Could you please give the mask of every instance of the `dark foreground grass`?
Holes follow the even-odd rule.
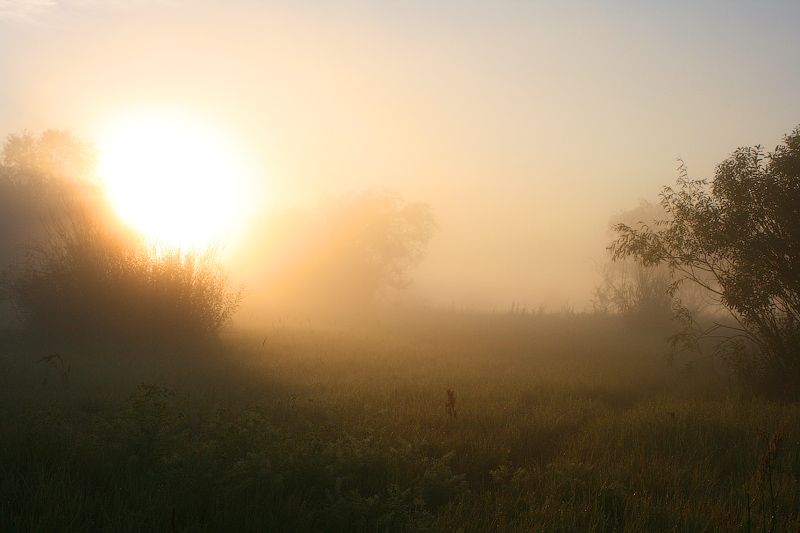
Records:
[[[195,347],[135,349],[108,345],[60,346],[5,340],[0,357],[0,522],[9,531],[798,531],[800,411],[796,405],[771,403],[748,397],[729,383],[727,374],[702,367],[686,377],[664,363],[661,335],[634,334],[611,320],[587,316],[474,315],[431,312],[428,316],[386,318],[357,333],[270,328]]]

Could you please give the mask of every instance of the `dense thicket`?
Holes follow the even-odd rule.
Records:
[[[0,299],[11,303],[19,325],[28,332],[65,338],[110,337],[117,339],[142,339],[213,334],[226,323],[238,306],[242,291],[229,291],[227,278],[219,262],[220,245],[211,245],[204,249],[183,250],[153,244],[121,224],[104,199],[102,187],[91,181],[94,157],[91,146],[68,133],[50,131],[37,138],[28,133],[8,137],[0,159],[0,186],[11,193],[3,201],[7,210],[23,220],[15,237],[5,247],[2,255],[15,258],[5,269],[0,280]],[[31,215],[40,218],[34,226]]]

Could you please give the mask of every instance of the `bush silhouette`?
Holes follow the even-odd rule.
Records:
[[[112,213],[98,186],[52,176],[46,180],[41,179],[42,169],[31,165],[25,167],[5,157],[0,179],[13,175],[13,181],[6,179],[6,187],[24,187],[32,179],[51,192],[41,198],[49,204],[38,208],[53,213],[42,221],[45,230],[30,238],[15,261],[0,279],[0,297],[12,302],[20,326],[26,331],[39,335],[77,339],[104,337],[132,340],[190,337],[212,335],[225,325],[237,308],[242,296],[242,290],[229,291],[227,277],[219,262],[222,243],[212,244],[203,249],[183,249],[165,246],[147,240],[121,224]],[[37,157],[52,164],[53,157]],[[38,148],[46,151],[49,147],[44,144]],[[5,151],[12,145],[7,141]]]

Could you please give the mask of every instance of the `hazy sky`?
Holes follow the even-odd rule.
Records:
[[[614,212],[635,207],[639,198],[655,200],[661,186],[676,182],[676,157],[684,158],[692,178],[711,178],[715,166],[738,147],[759,144],[771,149],[800,122],[800,2],[632,1],[628,2],[368,1],[364,2],[151,0],[0,0],[0,136],[25,129],[72,128],[81,136],[96,139],[112,116],[141,105],[175,106],[205,114],[239,142],[256,163],[266,210],[310,204],[327,194],[385,186],[400,191],[407,200],[430,203],[442,229],[431,243],[427,260],[415,275],[414,292],[435,304],[506,309],[513,301],[556,309],[568,300],[583,308],[596,281],[592,262],[604,260],[608,220]]]

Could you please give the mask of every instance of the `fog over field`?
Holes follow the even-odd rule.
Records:
[[[794,1],[228,0],[0,0],[0,529],[4,531],[337,532],[800,532],[800,3]]]
[[[187,191],[208,189],[219,206],[231,180],[244,178],[245,188],[226,252],[232,280],[248,284],[246,305],[274,301],[279,272],[313,260],[287,247],[296,234],[281,235],[269,222],[300,212],[315,213],[345,197],[368,191],[395,191],[406,204],[427,204],[438,228],[427,243],[425,258],[408,271],[409,286],[388,299],[446,307],[504,311],[515,302],[529,309],[586,309],[610,240],[609,221],[616,213],[636,208],[641,198],[655,203],[661,186],[675,184],[679,156],[694,179],[713,178],[714,168],[739,146],[776,146],[800,118],[800,9],[795,2],[420,2],[143,1],[139,2],[2,0],[0,12],[0,135],[66,128],[108,152],[113,130],[132,117],[151,117],[153,137],[162,115],[177,114],[192,132],[204,128],[236,153],[212,178],[168,192],[162,179],[141,182],[144,203],[166,195],[177,213],[194,201]],[[192,148],[174,149],[180,159],[172,174],[191,174]],[[164,164],[148,162],[148,144],[139,150],[143,170]],[[175,136],[157,142],[170,149]]]

